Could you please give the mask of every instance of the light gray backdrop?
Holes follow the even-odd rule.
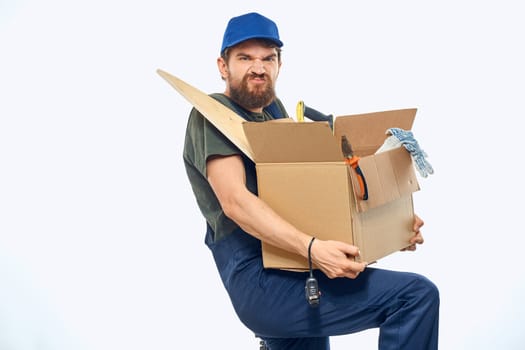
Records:
[[[425,243],[416,253],[397,253],[377,263],[379,267],[419,272],[433,279],[441,289],[441,349],[522,349],[525,281],[522,270],[523,194],[521,163],[524,78],[523,21],[518,1],[287,1],[116,1],[1,0],[0,5],[0,350],[230,349],[258,349],[256,338],[236,318],[204,242],[204,225],[189,188],[181,158],[182,140],[190,105],[154,72],[160,67],[208,93],[224,89],[215,64],[227,19],[254,9],[278,22],[285,45],[277,92],[293,116],[298,99],[326,113],[339,115],[413,107],[419,108],[413,131],[437,173],[419,182],[422,190],[415,195],[416,210],[425,221]],[[333,338],[333,349],[376,349],[377,331]]]

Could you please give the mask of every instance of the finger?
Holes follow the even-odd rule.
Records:
[[[360,272],[350,272],[346,274],[345,273],[344,277],[352,279],[356,279],[358,277],[359,273]]]
[[[367,263],[361,262],[363,263],[351,262],[345,269],[345,273],[352,274],[356,276],[361,272],[364,271],[367,265]]]
[[[415,236],[410,239],[410,243],[413,244],[422,244],[424,243],[424,239],[422,235],[420,234],[416,234]]]
[[[414,223],[413,228],[414,232],[418,232],[425,223],[424,222],[419,216],[415,215],[414,216]]]
[[[416,246],[415,244],[411,244],[411,245],[405,248],[401,249],[401,251],[415,251],[417,247]]]
[[[353,270],[345,273],[344,276],[345,277],[352,279],[353,279],[357,278],[362,271],[363,270]]]
[[[343,244],[345,245],[341,247],[341,249],[347,256],[351,256],[356,257],[360,255],[360,252],[358,247],[348,244]]]

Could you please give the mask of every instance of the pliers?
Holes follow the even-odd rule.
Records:
[[[360,167],[358,163],[360,158],[354,155],[351,145],[347,138],[344,134],[341,139],[341,145],[343,154],[345,158],[345,163],[350,166],[355,170],[359,184],[361,196],[361,200],[368,200],[368,190],[365,178]]]

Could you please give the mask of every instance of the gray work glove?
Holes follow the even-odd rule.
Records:
[[[412,132],[398,128],[391,128],[386,131],[386,135],[391,135],[385,141],[385,142],[376,153],[397,147],[403,145],[411,155],[416,168],[422,177],[426,177],[430,174],[434,173],[433,167],[431,165],[426,159],[427,155],[420,147]]]

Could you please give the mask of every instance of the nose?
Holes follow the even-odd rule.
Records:
[[[260,59],[255,59],[251,67],[251,71],[256,74],[261,74],[265,73],[265,69],[263,61]]]

